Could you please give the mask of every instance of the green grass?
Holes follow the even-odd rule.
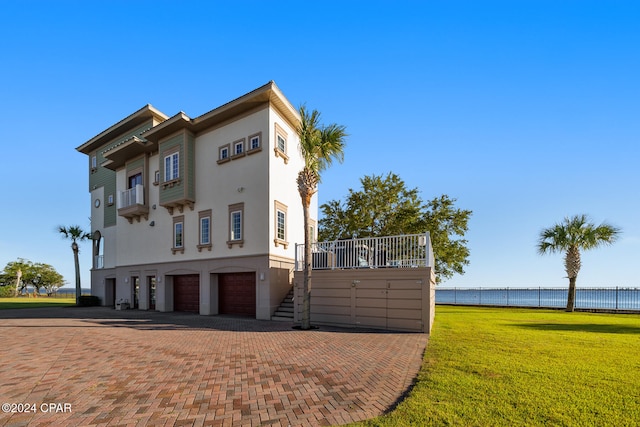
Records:
[[[372,426],[522,426],[533,425],[562,426],[640,426],[640,316],[585,313],[544,310],[437,306],[435,324],[417,381],[409,396],[387,415],[355,425]]]
[[[0,309],[16,309],[27,308],[46,307],[69,306],[75,305],[75,297],[67,298],[48,297],[44,296],[43,297],[33,298],[22,297],[8,298],[0,298]]]

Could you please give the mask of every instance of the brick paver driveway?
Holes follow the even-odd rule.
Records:
[[[337,425],[380,415],[394,405],[411,384],[420,367],[427,340],[427,335],[364,331],[324,327],[313,331],[294,331],[291,324],[238,318],[138,311],[117,311],[106,308],[68,308],[0,310],[0,403],[4,404],[0,425],[16,426],[73,425],[91,426],[140,425],[236,425],[259,426]],[[6,413],[6,404],[16,404],[9,410],[32,412]]]

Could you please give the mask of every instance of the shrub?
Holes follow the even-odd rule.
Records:
[[[15,294],[15,286],[9,285],[3,285],[5,286],[0,286],[0,298],[6,298],[13,297]]]
[[[80,306],[86,307],[95,306],[100,306],[100,298],[96,296],[90,295],[83,295],[79,297],[78,304]]]

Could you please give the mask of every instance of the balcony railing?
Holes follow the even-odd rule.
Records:
[[[125,191],[119,192],[118,197],[118,215],[125,217],[131,223],[135,219],[139,222],[141,217],[148,219],[149,207],[145,204],[144,189],[144,185],[139,184],[134,187]]]
[[[311,244],[312,262],[312,269],[342,269],[365,268],[403,268],[434,267],[434,259],[429,233],[382,237],[359,238],[340,240],[329,242],[315,242]],[[304,244],[296,244],[296,270],[300,271],[304,269],[305,248]]]
[[[99,256],[94,256],[94,269],[100,269],[104,268],[104,256],[102,255],[97,255]]]
[[[118,205],[118,209],[123,209],[135,205],[144,205],[144,189],[143,185],[139,184],[134,187],[125,191],[119,193]]]

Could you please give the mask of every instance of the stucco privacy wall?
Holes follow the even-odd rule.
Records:
[[[336,325],[354,327],[373,328],[430,333],[435,315],[435,275],[430,267],[404,269],[394,268],[317,270],[312,270],[311,305],[311,323]],[[303,271],[296,271],[294,277],[294,320],[299,323],[302,317]]]

